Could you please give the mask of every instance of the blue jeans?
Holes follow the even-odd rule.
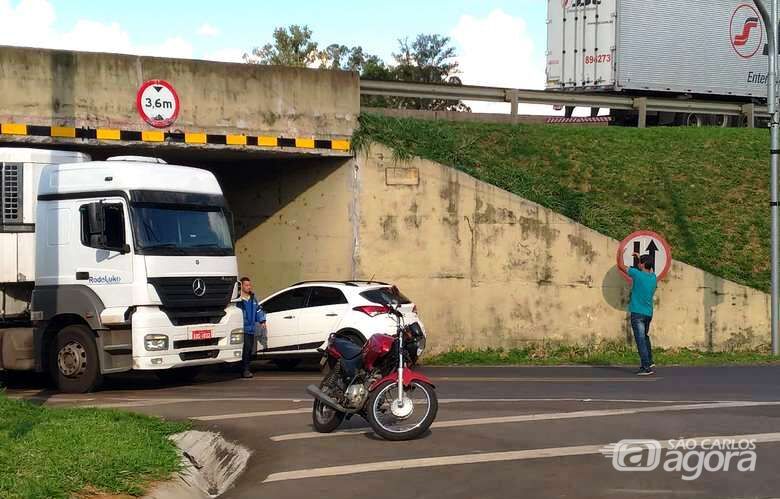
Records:
[[[631,324],[639,355],[642,368],[648,369],[653,362],[651,342],[649,335],[650,324],[653,318],[642,314],[632,313],[630,315]]]

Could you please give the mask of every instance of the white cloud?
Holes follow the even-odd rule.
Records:
[[[0,45],[22,46],[84,51],[93,51],[179,58],[195,58],[193,45],[183,37],[175,36],[165,39],[161,43],[145,44],[134,44],[130,35],[118,22],[103,23],[86,19],[78,20],[68,31],[59,31],[54,28],[56,14],[53,5],[47,0],[22,0],[13,6],[10,0],[0,0]]]
[[[220,31],[219,29],[213,26],[208,23],[203,23],[199,28],[197,32],[200,35],[206,37],[213,37],[219,35]]]
[[[485,17],[479,18],[463,14],[451,32],[451,37],[458,47],[461,76],[464,84],[530,89],[545,89],[545,64],[544,49],[537,48],[527,26],[527,22],[521,17],[514,17],[497,8]],[[509,113],[509,104],[469,101],[468,103],[474,112]],[[554,111],[551,106],[524,104],[519,104],[519,114],[533,114],[554,115],[563,113]],[[588,111],[579,109],[578,115]]]

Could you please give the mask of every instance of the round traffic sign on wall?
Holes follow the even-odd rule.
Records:
[[[171,126],[175,121],[178,116],[180,108],[180,103],[179,98],[175,90],[171,84],[164,80],[150,80],[143,83],[137,93],[136,102],[137,109],[141,117],[150,125],[157,128],[165,128]]]
[[[672,258],[671,248],[664,238],[655,232],[647,231],[638,231],[631,234],[620,243],[617,253],[617,258],[618,262],[622,262],[627,267],[631,267],[634,263],[633,254],[637,253],[640,255],[649,255],[654,263],[654,272],[659,280],[663,279],[667,274],[671,268]],[[626,274],[621,272],[624,278],[631,280]]]

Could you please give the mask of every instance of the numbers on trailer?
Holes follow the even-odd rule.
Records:
[[[612,54],[600,54],[598,55],[589,55],[585,56],[585,64],[590,64],[611,63],[612,61]]]

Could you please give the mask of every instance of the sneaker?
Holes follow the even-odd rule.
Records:
[[[253,378],[253,376],[252,372],[248,370],[244,370],[244,371],[242,375],[243,378]]]
[[[654,375],[655,371],[651,368],[640,368],[636,373],[636,375],[641,376],[645,376]]]
[[[656,366],[657,365],[653,362],[652,362],[649,367],[651,370],[655,368]]]

